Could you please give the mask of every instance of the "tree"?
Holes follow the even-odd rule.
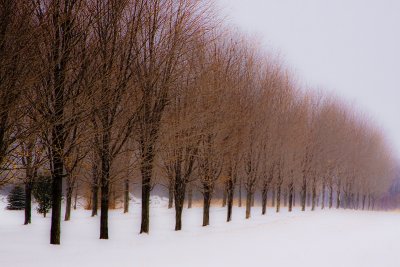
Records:
[[[81,103],[78,99],[82,92],[83,79],[87,70],[88,59],[87,55],[88,39],[88,25],[91,20],[83,0],[40,0],[31,2],[34,8],[35,44],[35,51],[40,59],[35,75],[38,79],[35,84],[35,95],[31,101],[31,107],[41,119],[41,123],[45,131],[45,143],[47,148],[52,180],[52,215],[51,220],[50,243],[56,245],[60,244],[61,201],[65,165],[66,140],[75,125],[82,118],[76,116],[73,106]]]
[[[38,204],[37,211],[45,217],[46,217],[46,215],[49,211],[52,206],[52,199],[53,201],[52,195],[53,191],[52,190],[52,181],[51,177],[47,176],[44,176],[40,175],[38,177],[33,190],[33,194]]]
[[[10,192],[7,197],[8,204],[7,207],[8,210],[23,210],[25,207],[25,194],[24,189],[20,186],[15,186]]]
[[[132,66],[138,54],[134,47],[134,43],[138,41],[138,30],[142,28],[140,23],[144,10],[144,1],[123,1],[119,2],[96,0],[90,8],[95,19],[92,28],[94,39],[92,54],[96,63],[92,67],[93,74],[90,78],[93,82],[90,95],[91,109],[92,134],[95,139],[93,162],[93,189],[94,191],[99,183],[101,191],[100,204],[101,208],[100,221],[100,239],[108,239],[108,216],[110,185],[112,180],[110,174],[113,162],[124,146],[126,142],[131,135],[138,117],[138,105],[136,99],[136,87],[133,83],[133,75]],[[94,162],[98,158],[100,163]],[[98,192],[94,192],[94,197]]]
[[[38,127],[38,121],[34,117],[34,115],[26,111],[24,116],[16,127],[16,129],[22,133],[19,137],[18,142],[19,143],[18,147],[14,152],[16,153],[15,158],[19,159],[21,167],[25,170],[25,174],[22,179],[21,179],[25,187],[25,194],[26,198],[25,205],[25,212],[24,225],[31,224],[32,196],[32,192],[39,168],[45,166],[46,163],[45,148],[42,141],[40,133],[40,127]],[[24,97],[29,97],[29,89]]]
[[[31,38],[32,28],[31,10],[25,1],[15,0],[5,0],[0,2],[0,187],[7,183],[13,176],[8,173],[12,170],[15,163],[10,156],[18,146],[16,142],[20,136],[22,132],[14,129],[24,115],[21,109],[20,97],[27,88],[31,85],[32,73],[30,70],[35,68],[35,57],[32,52],[33,38]]]
[[[140,170],[142,178],[142,208],[140,233],[149,233],[149,205],[155,155],[162,118],[166,107],[171,98],[171,91],[185,66],[183,63],[185,59],[184,55],[191,52],[192,44],[199,35],[205,34],[208,30],[204,23],[207,13],[204,8],[204,3],[199,1],[185,0],[174,1],[170,0],[163,1],[159,0],[143,1],[143,11],[141,15],[138,36],[133,46],[138,56],[134,59],[133,68],[134,78],[139,91],[140,107],[138,115],[137,134],[136,138],[138,145],[140,163]]]

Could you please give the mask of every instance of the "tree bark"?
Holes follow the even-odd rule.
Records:
[[[61,221],[61,205],[63,188],[64,166],[63,160],[65,145],[65,135],[67,131],[65,119],[66,100],[65,96],[66,92],[66,81],[69,74],[68,64],[71,58],[70,55],[77,43],[76,41],[80,33],[75,31],[75,26],[77,14],[76,9],[77,1],[65,1],[65,4],[60,1],[53,1],[54,3],[50,9],[51,23],[50,24],[54,33],[51,37],[49,50],[51,71],[48,78],[52,80],[50,105],[52,106],[52,110],[49,115],[49,121],[51,125],[50,158],[52,181],[52,209],[50,237],[50,244],[60,245]]]
[[[268,183],[265,183],[262,192],[262,215],[265,215],[267,210],[267,205],[268,193],[269,187]]]
[[[326,191],[325,193],[326,184],[325,179],[323,179],[322,192],[322,198],[321,205],[321,209],[324,209],[325,207],[325,201],[326,195],[325,197]]]
[[[24,225],[30,224],[31,223],[31,219],[32,199],[32,183],[33,182],[29,181],[25,183],[25,210],[24,212],[25,216],[24,221]],[[29,179],[31,179],[30,177]]]
[[[182,217],[183,205],[181,206],[180,204],[182,203],[177,204],[179,203],[175,202],[175,220],[175,231],[180,231],[182,228]]]
[[[113,186],[111,186],[111,190],[110,191],[112,195],[110,208],[112,209],[116,209],[117,198],[116,195],[116,190],[115,185]]]
[[[188,191],[188,209],[191,209],[192,207],[193,194],[193,190],[191,186],[189,186]]]
[[[238,203],[238,207],[242,207],[242,180],[240,177],[239,186],[239,193],[238,191],[239,196]]]
[[[209,189],[208,189],[203,192],[203,225],[201,226],[208,226],[209,224],[209,215],[210,209],[211,197],[211,193]]]
[[[182,176],[180,168],[177,168],[175,172],[174,183],[174,188],[173,186],[174,194],[173,192],[175,204],[175,214],[176,216],[175,231],[178,231],[182,229],[182,215],[185,197],[186,191],[186,186],[187,182],[186,178]],[[181,164],[176,164],[179,165]]]
[[[293,202],[292,206],[295,207],[296,205],[296,191],[293,185],[293,197],[292,204]]]
[[[141,164],[142,186],[142,203],[141,222],[141,226],[140,233],[149,233],[149,229],[150,217],[149,219],[150,211],[150,202],[151,184],[152,172],[154,156],[153,146],[151,143],[146,145],[146,141],[143,141],[142,148],[142,160]],[[156,137],[152,137],[153,140]]]
[[[333,186],[332,181],[330,181],[329,188],[329,209],[331,209],[333,205]]]
[[[99,189],[98,182],[98,173],[97,164],[96,160],[93,160],[92,171],[92,177],[93,181],[92,188],[92,213],[91,215],[92,217],[97,216],[98,212],[98,193]]]
[[[111,161],[110,154],[110,131],[106,130],[103,134],[103,139],[100,158],[101,158],[101,178],[100,182],[101,188],[101,205],[100,210],[101,208],[100,221],[100,239],[108,239],[108,218],[109,204],[110,182],[110,165]]]
[[[66,197],[66,205],[65,216],[64,220],[67,221],[71,220],[70,219],[71,210],[72,202],[73,187],[69,184],[68,186],[67,184]]]
[[[366,209],[365,208],[366,196],[364,193],[362,201],[362,210]]]
[[[311,210],[314,211],[316,206],[316,199],[317,201],[316,196],[317,198],[316,191],[316,178],[314,174],[313,178],[312,189],[312,206]]]
[[[288,204],[288,211],[291,212],[292,212],[293,202],[293,200],[294,186],[292,181],[289,185],[288,191],[289,189]]]
[[[356,198],[355,209],[358,210],[359,208],[360,195],[358,191]]]
[[[233,199],[234,195],[234,183],[232,179],[230,178],[227,183],[227,222],[230,222],[232,218]]]
[[[53,144],[52,150],[53,160],[52,184],[52,210],[51,223],[50,240],[50,244],[59,245],[60,243],[60,236],[61,230],[60,226],[61,220],[61,211],[62,189],[62,182],[64,166],[60,152],[57,148],[61,146]],[[59,136],[64,131],[62,125],[57,124],[53,130],[54,136]],[[55,137],[53,142],[57,144],[61,142],[60,137]]]
[[[305,211],[306,207],[307,188],[307,182],[305,174],[303,174],[303,178],[301,190],[301,210],[304,211]]]
[[[370,210],[371,206],[371,195],[369,195],[368,198],[368,206],[367,210]]]
[[[78,189],[79,187],[77,183],[75,186],[74,202],[74,204],[73,209],[76,210],[77,208],[78,193]]]
[[[278,214],[280,210],[281,194],[281,185],[279,182],[277,186],[276,203],[276,211]]]
[[[183,210],[184,202],[186,191],[186,184],[184,183],[178,183],[180,184],[175,183],[175,194],[174,194],[176,218],[175,231],[178,231],[182,229],[182,214]]]
[[[275,207],[275,202],[276,194],[276,190],[275,186],[273,186],[272,191],[272,207]]]
[[[63,137],[65,132],[65,129],[63,121],[64,111],[64,92],[65,66],[62,64],[57,64],[54,68],[54,94],[55,98],[54,113],[55,124],[52,128],[52,142],[50,147],[53,165],[52,172],[52,213],[51,220],[50,243],[56,245],[60,244],[61,222],[61,212],[62,190],[62,180],[64,175],[63,150],[65,145],[65,141]],[[54,46],[58,46],[61,41],[61,36],[57,34]],[[58,62],[58,53],[55,53],[54,58],[55,56],[54,62]],[[54,49],[57,51],[58,47]]]
[[[341,184],[339,179],[337,189],[337,199],[336,208],[338,209],[340,208],[341,200]]]
[[[288,198],[287,200],[288,195],[286,190],[284,188],[283,193],[283,206],[286,207],[287,207],[287,206]]]
[[[251,215],[251,211],[253,196],[253,192],[252,194],[251,190],[247,190],[246,201],[246,219],[249,219]]]
[[[169,179],[168,194],[169,199],[168,200],[168,209],[171,209],[173,207],[174,197],[174,183],[173,179]]]
[[[372,206],[371,210],[374,210],[375,208],[375,197],[372,197]]]
[[[125,179],[124,196],[124,213],[128,213],[129,211],[129,179]]]
[[[223,191],[222,206],[223,207],[225,207],[227,203],[227,193],[228,181],[224,183],[225,187],[224,185]]]

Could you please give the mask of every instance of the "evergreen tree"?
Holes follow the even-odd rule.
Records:
[[[45,217],[46,217],[46,215],[49,211],[51,207],[52,203],[52,184],[51,177],[43,176],[39,176],[33,190],[33,194],[38,204],[37,211]]]
[[[23,210],[25,206],[25,194],[24,189],[20,186],[15,186],[11,191],[7,198],[8,202],[7,210]]]

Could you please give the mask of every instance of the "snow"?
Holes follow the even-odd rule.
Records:
[[[5,211],[5,203],[0,200],[0,266],[44,266],[119,266],[138,266],[142,267],[153,266],[173,267],[202,266],[277,266],[374,267],[378,266],[391,267],[400,267],[400,259],[397,253],[400,248],[400,212],[371,212],[335,210],[311,211],[302,212],[297,210],[289,214],[285,209],[277,215],[270,207],[267,216],[261,216],[259,206],[252,209],[252,219],[244,220],[244,208],[235,208],[232,223],[225,223],[226,208],[213,207],[211,211],[211,226],[201,228],[202,216],[202,208],[184,209],[183,228],[181,232],[174,232],[174,211],[166,208],[166,199],[155,197],[152,201],[150,235],[139,235],[140,217],[140,200],[132,199],[130,214],[123,214],[121,210],[111,211],[109,221],[109,240],[99,240],[99,217],[90,218],[90,211],[80,209],[73,211],[70,222],[62,222],[61,246],[49,245],[50,218],[44,218],[34,212],[31,225],[23,226],[23,211]]]

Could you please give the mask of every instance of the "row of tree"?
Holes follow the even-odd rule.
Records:
[[[108,213],[110,202],[119,188],[123,187],[124,211],[128,212],[130,185],[139,176],[142,193],[141,233],[149,233],[150,193],[155,184],[165,184],[175,205],[177,231],[182,228],[182,212],[186,194],[196,190],[203,195],[203,226],[208,225],[211,202],[217,187],[226,195],[227,221],[231,220],[235,188],[246,191],[246,218],[250,217],[255,191],[261,191],[262,208],[265,215],[268,193],[272,192],[278,212],[282,194],[287,199],[290,211],[297,192],[304,211],[308,194],[314,210],[318,195],[332,207],[335,199],[337,207],[356,208],[360,202],[379,200],[391,183],[393,158],[381,132],[364,118],[336,99],[319,93],[303,92],[298,83],[277,58],[267,54],[248,39],[222,25],[211,4],[195,0],[38,0],[2,0],[0,6],[0,186],[16,179],[23,181],[27,198],[25,224],[30,223],[31,197],[34,180],[40,175],[52,175],[52,215],[50,244],[60,244],[61,198],[64,191],[66,207],[65,221],[70,219],[73,192],[79,189],[82,195],[89,191],[88,202],[94,217],[100,205],[100,239],[108,239]]]

